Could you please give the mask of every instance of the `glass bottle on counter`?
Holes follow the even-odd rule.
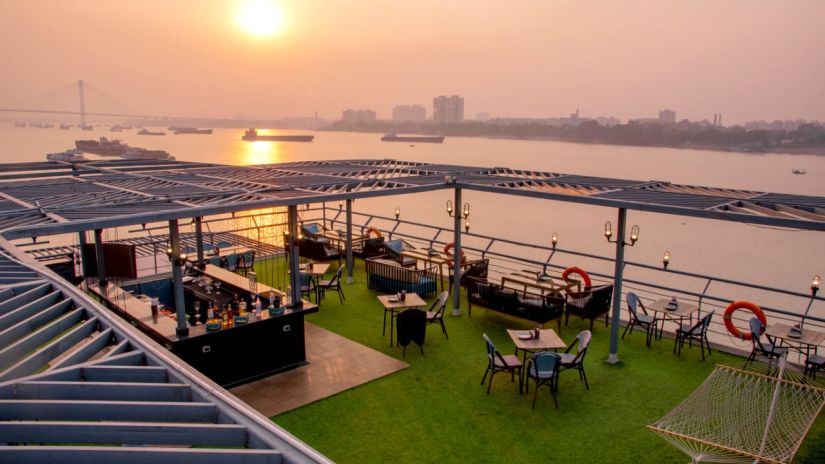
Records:
[[[257,294],[255,297],[253,304],[256,317],[260,318],[262,313],[262,307],[261,302]]]
[[[246,316],[247,312],[247,305],[245,300],[242,296],[238,304],[238,315],[244,317],[242,316]]]
[[[228,312],[226,306],[224,306],[224,307],[221,311],[221,319],[223,327],[228,327],[229,323],[229,317]]]
[[[227,317],[229,326],[234,324],[234,320],[235,312],[231,305],[227,305]]]

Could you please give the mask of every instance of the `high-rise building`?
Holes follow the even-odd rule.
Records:
[[[364,121],[371,122],[376,120],[376,112],[368,109],[360,110],[347,109],[342,112],[342,120],[349,122],[357,122]]]
[[[439,123],[447,123],[462,122],[464,119],[464,98],[457,95],[450,96],[452,97],[440,96],[433,98],[433,121]]]
[[[398,105],[393,108],[392,117],[393,121],[402,122],[421,122],[426,121],[426,108],[419,105]]]
[[[659,111],[659,122],[668,123],[676,123],[676,112],[672,110],[668,109],[664,109]]]

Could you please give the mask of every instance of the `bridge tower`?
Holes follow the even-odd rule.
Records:
[[[84,81],[79,79],[78,83],[79,99],[80,105],[81,127],[83,130],[87,127],[86,115],[85,104]]]

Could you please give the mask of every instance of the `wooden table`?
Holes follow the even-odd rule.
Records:
[[[324,276],[330,267],[330,263],[314,263],[310,264],[305,264],[299,265],[300,272],[305,273],[311,275],[313,279],[315,284],[316,298],[316,302],[320,305],[320,291],[318,285],[320,281],[320,278]]]
[[[523,287],[523,291],[526,292],[528,287],[539,290],[543,296],[545,293],[558,294],[569,291],[574,287],[579,287],[579,282],[566,282],[560,285],[555,283],[551,277],[544,280],[540,280],[532,276],[528,276],[520,273],[513,273],[501,276],[501,284],[503,288],[507,282],[509,282]]]
[[[439,280],[441,283],[441,289],[444,290],[443,265],[449,263],[452,259],[444,254],[438,253],[430,254],[428,250],[424,249],[413,249],[402,251],[401,255],[407,257],[430,264],[438,266]]]
[[[384,318],[382,332],[382,336],[385,335],[387,313],[390,313],[391,328],[390,341],[390,346],[393,346],[393,342],[394,318],[396,314],[406,309],[420,307],[426,305],[426,302],[415,293],[407,293],[404,300],[397,299],[397,295],[377,295],[378,299],[384,307]]]
[[[768,326],[765,333],[770,336],[781,340],[802,353],[804,347],[805,354],[809,356],[811,348],[815,348],[825,341],[825,333],[803,327],[802,334],[798,337],[791,336],[790,333],[792,326],[788,324],[778,323]]]
[[[340,234],[336,231],[332,230],[325,230],[316,236],[325,238],[332,242],[336,243],[339,253],[338,252],[339,258],[338,259],[339,265],[341,264],[343,251],[346,250],[347,238],[346,233]],[[353,234],[351,243],[362,242],[368,238],[364,235],[359,235]]]
[[[666,319],[674,321],[678,320],[677,324],[681,324],[684,318],[687,316],[692,323],[693,317],[693,313],[697,312],[700,308],[698,304],[692,302],[677,300],[677,306],[674,310],[668,306],[672,299],[663,298],[653,302],[648,305],[644,306],[646,310],[651,310],[662,315],[661,319],[662,323],[659,331],[658,340],[662,338],[664,323]]]
[[[529,335],[533,330],[525,330],[507,329],[507,332],[515,346],[515,355],[518,356],[520,350],[522,353],[522,365],[524,366],[521,373],[522,377],[520,380],[523,381],[527,354],[541,351],[562,349],[568,346],[556,333],[553,329],[540,329],[540,336],[536,339],[521,339],[520,336]]]

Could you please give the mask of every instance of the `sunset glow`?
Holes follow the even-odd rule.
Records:
[[[266,0],[249,0],[240,6],[238,13],[238,20],[241,27],[249,34],[256,36],[270,36],[275,35],[281,32],[283,28],[283,15],[281,11],[274,2]]]

